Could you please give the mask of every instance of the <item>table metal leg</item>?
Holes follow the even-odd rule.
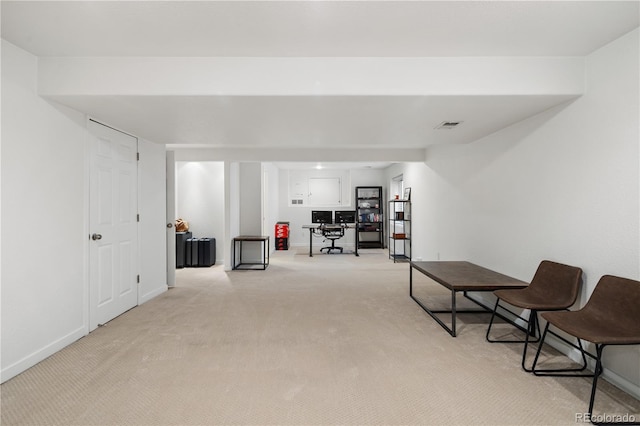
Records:
[[[454,337],[456,337],[456,293],[453,289],[451,292],[451,310],[452,326],[450,332],[450,334]]]
[[[412,281],[413,275],[412,270],[413,272],[413,268],[410,264],[410,267],[409,288],[410,291],[409,292],[411,298],[413,299],[412,288]]]
[[[448,332],[451,336],[456,337],[455,326],[455,316],[456,312],[455,303],[455,291],[452,291],[452,309],[443,311],[439,310],[435,311],[430,309],[417,298],[413,296],[412,287],[412,274],[413,268],[410,264],[410,297],[428,314],[442,327]],[[451,313],[453,322],[453,329],[447,326],[440,318],[436,316],[436,313]]]
[[[355,256],[359,257],[358,248],[358,229],[356,224],[355,231],[355,241],[354,239],[355,245]]]
[[[236,246],[237,242],[234,238],[233,245],[233,252],[232,263],[233,261],[232,269],[235,270],[237,265],[236,260]]]

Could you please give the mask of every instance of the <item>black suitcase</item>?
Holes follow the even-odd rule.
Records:
[[[176,232],[176,268],[184,268],[185,264],[186,256],[186,240],[193,237],[191,232]]]
[[[199,240],[198,251],[198,266],[203,267],[208,267],[214,265],[216,261],[216,242],[215,238],[202,238]]]
[[[186,256],[185,265],[188,267],[198,267],[198,254],[199,238],[190,238],[186,240]]]

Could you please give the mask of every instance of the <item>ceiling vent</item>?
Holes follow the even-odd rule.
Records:
[[[444,121],[442,122],[434,128],[437,129],[451,129],[455,128],[460,125],[463,121]]]

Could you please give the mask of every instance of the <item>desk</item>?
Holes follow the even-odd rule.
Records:
[[[446,330],[454,337],[456,336],[456,313],[464,313],[493,312],[493,309],[468,296],[467,291],[484,292],[502,289],[518,289],[527,287],[528,283],[513,278],[465,261],[411,261],[410,266],[410,297]],[[413,269],[417,270],[440,284],[451,291],[451,310],[431,310],[413,295]],[[480,306],[484,310],[456,310],[456,292],[463,292],[465,297]],[[437,313],[451,313],[451,329],[439,318],[435,314]]]
[[[269,236],[239,236],[234,238],[233,239],[233,264],[232,269],[234,270],[245,269],[243,270],[258,269],[265,270],[269,264]],[[242,258],[243,244],[245,242],[260,242],[262,246],[262,262],[243,262]],[[236,247],[239,242],[239,262],[236,264]],[[259,266],[259,268],[255,268],[254,266]]]
[[[313,256],[312,251],[312,247],[313,237],[314,233],[322,233],[322,229],[325,227],[333,227],[331,226],[341,227],[345,229],[354,229],[357,233],[357,228],[356,224],[336,224],[332,225],[318,224],[312,225],[303,225],[302,228],[305,229],[309,229],[309,256],[311,257]],[[355,253],[354,251],[355,256],[359,256],[358,249],[357,239],[356,237],[355,246]]]

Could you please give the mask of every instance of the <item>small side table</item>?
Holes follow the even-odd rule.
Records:
[[[239,236],[234,238],[233,239],[233,270],[249,270],[254,269],[261,270],[265,270],[269,264],[270,236]],[[262,245],[262,262],[243,262],[242,251],[243,253],[243,242],[260,242]],[[236,248],[239,243],[239,248],[238,252],[239,258],[239,262],[236,263]]]

